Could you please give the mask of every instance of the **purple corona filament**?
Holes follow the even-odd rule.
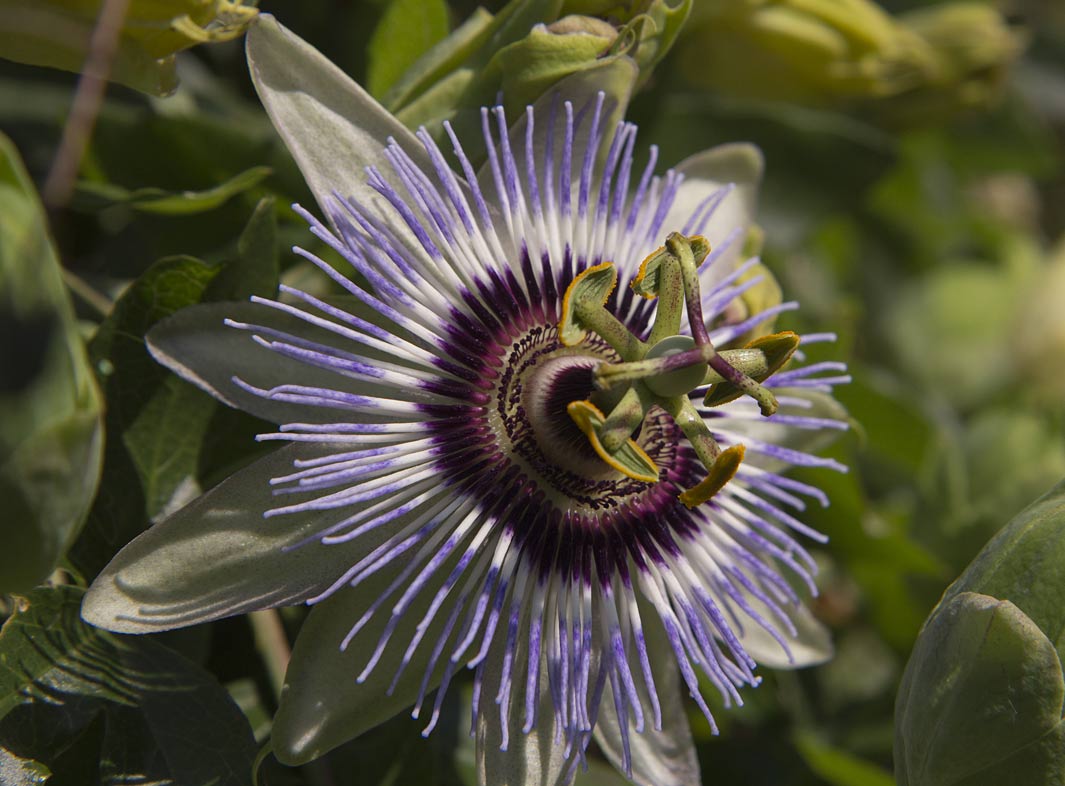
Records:
[[[546,118],[527,111],[525,133],[510,138],[501,108],[482,111],[489,177],[479,180],[454,131],[446,125],[447,154],[422,129],[418,161],[394,142],[365,176],[380,198],[368,205],[336,193],[326,225],[298,207],[316,234],[351,266],[339,271],[306,250],[296,249],[345,290],[354,306],[345,309],[285,286],[286,302],[255,300],[304,324],[300,336],[244,322],[228,322],[280,355],[307,365],[308,379],[266,390],[238,383],[261,397],[306,405],[308,417],[259,438],[334,446],[334,453],[300,463],[273,483],[278,502],[268,517],[317,511],[322,527],[306,541],[340,544],[367,537],[374,546],[311,603],[383,573],[388,584],[337,645],[367,653],[358,681],[386,669],[393,688],[405,674],[422,684],[413,714],[435,727],[447,685],[462,666],[474,669],[474,713],[499,713],[503,741],[552,721],[557,742],[582,755],[599,714],[614,713],[622,735],[624,768],[631,771],[628,734],[663,725],[646,635],[650,615],[676,659],[685,687],[714,726],[699,684],[700,673],[727,704],[743,702],[739,688],[760,682],[741,638],[750,627],[762,628],[787,655],[795,629],[789,613],[799,602],[788,577],[814,591],[815,562],[794,536],[823,540],[796,517],[809,499],[827,504],[820,490],[778,474],[780,466],[843,468],[833,461],[775,444],[756,428],[845,429],[843,421],[802,413],[810,402],[792,389],[828,390],[847,379],[841,364],[819,363],[779,372],[764,383],[776,391],[783,410],[766,420],[748,398],[700,413],[721,445],[744,443],[750,458],[717,496],[692,510],[677,502],[678,491],[697,483],[704,469],[678,428],[665,413],[652,411],[640,426],[639,445],[662,471],[656,484],[608,470],[566,414],[566,404],[590,395],[595,365],[616,360],[608,346],[594,342],[579,351],[564,349],[556,334],[563,294],[578,273],[607,260],[615,264],[621,280],[608,306],[635,336],[648,334],[655,303],[633,295],[628,286],[643,260],[671,230],[698,235],[737,191],[728,183],[701,200],[677,227],[665,225],[684,178],[673,171],[655,176],[656,149],[643,171],[633,169],[636,128],[624,122],[609,130],[602,96],[585,108],[555,104]],[[714,268],[723,253],[744,241],[739,227],[712,250],[703,268],[701,307],[710,339],[719,347],[795,303],[786,303],[734,324],[721,319],[726,307],[757,282],[742,279],[756,260],[723,271]],[[541,152],[533,149],[535,122],[549,124]],[[396,639],[402,653],[395,661],[382,656]],[[440,691],[429,706],[427,693],[440,679]],[[457,160],[460,180],[446,161]]]

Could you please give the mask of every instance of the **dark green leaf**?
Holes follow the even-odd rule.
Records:
[[[909,536],[901,524],[882,512],[871,509],[857,469],[853,465],[853,456],[848,456],[838,444],[825,452],[852,467],[847,474],[833,473],[822,470],[801,470],[792,474],[797,478],[816,485],[826,493],[832,504],[827,509],[811,505],[804,513],[804,521],[828,535],[830,553],[842,563],[860,587],[869,605],[869,613],[878,630],[892,646],[903,651],[909,649],[928,608],[915,597],[911,580],[915,576],[941,577],[946,569],[935,557]],[[871,525],[864,526],[855,523],[864,521]]]
[[[71,586],[36,590],[19,601],[19,608],[0,633],[0,737],[13,755],[43,763],[67,783],[125,783],[151,781],[194,786],[243,786],[250,783],[255,744],[246,720],[213,676],[149,638],[117,636],[88,626],[79,617],[82,591]]]
[[[270,297],[276,293],[280,271],[279,263],[275,201],[272,197],[266,197],[259,202],[238,241],[236,257],[223,267],[207,288],[204,300],[233,300],[244,299],[251,295]]]
[[[888,772],[845,751],[830,745],[811,733],[800,733],[796,739],[796,747],[810,768],[827,783],[833,786],[894,786],[894,780]]]
[[[424,91],[447,82],[453,82],[461,91],[461,86],[467,83],[472,74],[460,67],[478,51],[495,28],[493,16],[483,8],[478,8],[455,30],[446,38],[431,49],[403,74],[402,78],[394,84],[382,100],[387,109],[394,112],[409,103]]]
[[[26,590],[46,578],[80,530],[97,485],[102,453],[101,402],[64,284],[62,272],[46,229],[45,218],[32,184],[12,144],[0,134],[0,390],[0,499],[4,500],[3,546],[0,550],[0,591]]]
[[[1033,499],[1065,475],[1065,443],[1056,418],[1031,408],[1021,408],[1011,403],[1000,407],[982,409],[967,423],[963,438],[968,484],[961,503],[951,511],[961,525],[977,525],[984,538],[1001,527],[1001,522],[1010,519]]]
[[[523,38],[535,24],[554,22],[561,7],[561,0],[513,0],[494,16],[483,12],[475,13],[449,36],[432,48],[394,87],[387,98],[387,107],[410,127],[432,118],[442,118],[451,115],[456,107],[455,99],[460,97],[468,101],[476,90],[471,84],[499,50]]]
[[[223,464],[228,468],[255,448],[249,419],[239,413],[221,412],[211,397],[167,372],[149,356],[142,337],[152,325],[181,308],[207,300],[245,298],[252,294],[272,295],[277,289],[277,260],[275,226],[271,200],[265,200],[256,208],[238,244],[237,257],[220,267],[187,257],[164,259],[155,264],[123,294],[89,346],[97,366],[105,370],[104,383],[108,406],[108,443],[102,489],[90,514],[88,530],[71,553],[72,563],[86,579],[95,576],[120,547],[142,531],[150,521],[175,509],[200,492],[202,476],[212,476]],[[236,457],[230,444],[218,449],[216,434],[239,435]]]
[[[863,436],[867,455],[905,471],[909,479],[917,476],[928,460],[928,454],[932,446],[935,431],[917,407],[898,386],[892,385],[890,379],[883,375],[877,376],[871,370],[852,368],[854,379],[851,383],[840,388],[837,396],[859,425]]]
[[[0,21],[0,51],[4,58],[34,65],[79,72],[84,66],[99,7],[93,3],[53,3],[34,0],[5,0],[3,17]],[[114,81],[153,95],[168,95],[177,87],[176,63],[172,55],[153,54],[138,41],[126,35],[120,37],[110,65],[110,78]]]
[[[136,282],[118,302],[90,345],[95,363],[106,364],[110,370],[105,379],[110,429],[116,437],[114,450],[125,448],[137,469],[148,515],[155,515],[164,507],[176,488],[187,476],[186,469],[195,455],[214,406],[207,396],[175,379],[153,361],[144,348],[142,336],[152,324],[184,306],[199,302],[218,270],[192,258],[176,258],[159,262]]]
[[[114,276],[133,278],[142,273],[150,263],[167,256],[187,254],[216,263],[224,260],[248,215],[265,191],[279,195],[278,215],[297,221],[304,237],[307,229],[287,208],[292,202],[313,203],[297,168],[259,108],[235,100],[230,96],[223,115],[199,111],[165,116],[140,107],[106,113],[100,118],[82,174],[85,179],[117,186],[123,192],[135,192],[147,186],[170,193],[197,192],[267,165],[273,172],[267,179],[208,211],[189,214],[158,214],[117,203],[100,213],[101,202],[95,201],[89,214],[73,213],[66,220],[100,224],[99,237],[71,236],[72,251],[84,270],[103,270]]]
[[[185,191],[176,193],[153,187],[129,190],[112,183],[85,181],[79,183],[76,197],[85,208],[104,207],[115,204],[124,204],[137,210],[164,215],[185,215],[203,212],[216,208],[238,194],[248,190],[262,182],[273,171],[267,166],[257,166],[240,173],[214,187],[199,191]]]

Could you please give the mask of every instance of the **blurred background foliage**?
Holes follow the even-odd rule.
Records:
[[[814,359],[846,359],[855,381],[838,392],[856,426],[829,450],[852,471],[807,473],[832,499],[831,508],[807,510],[807,520],[832,538],[817,554],[823,573],[815,611],[835,632],[837,657],[811,671],[771,673],[740,709],[716,713],[723,732],[715,738],[696,711],[691,717],[707,782],[783,786],[886,786],[891,783],[895,696],[920,628],[942,593],[997,531],[1065,474],[1065,5],[1029,0],[1006,3],[830,0],[695,0],[689,3],[606,0],[501,3],[464,0],[262,0],[260,6],[310,41],[409,123],[436,123],[504,95],[511,110],[535,98],[555,80],[613,56],[632,56],[642,68],[629,114],[666,166],[715,143],[747,139],[761,146],[768,160],[760,207],[765,263],[802,310],[784,315],[781,327],[839,334],[836,345],[814,345]],[[220,406],[152,363],[140,338],[153,323],[187,304],[274,292],[279,280],[324,287],[287,249],[315,242],[289,206],[313,201],[253,94],[238,35],[255,10],[229,1],[134,2],[117,44],[114,75],[68,195],[47,189],[77,85],[77,72],[99,2],[0,1],[0,90],[0,128],[13,142],[0,191],[0,404],[9,415],[0,431],[0,484],[19,484],[17,446],[32,429],[80,428],[80,450],[101,450],[92,424],[106,432],[98,494],[81,487],[49,534],[48,553],[4,570],[5,614],[14,614],[0,637],[7,670],[0,681],[0,778],[6,784],[111,782],[128,776],[248,784],[252,742],[267,736],[284,656],[275,635],[294,636],[304,611],[285,608],[278,618],[238,618],[171,634],[129,639],[86,628],[76,614],[80,590],[121,546],[156,519],[255,457],[258,421]],[[446,703],[447,720],[426,742],[404,715],[298,771],[264,760],[259,782],[273,785],[365,783],[469,784],[474,776],[467,703],[457,690]],[[55,258],[40,304],[20,309],[10,215],[42,216],[32,183],[43,189]],[[18,431],[7,424],[32,385],[63,385],[91,366],[100,393],[82,385],[67,405],[80,426],[24,419]],[[192,733],[218,755],[186,771],[173,737]],[[64,373],[26,361],[84,336]],[[190,706],[164,722],[157,714],[163,693],[179,690]],[[21,517],[4,511],[3,543],[30,542]],[[611,767],[594,762],[579,784],[620,783]],[[972,584],[966,597],[974,614],[1000,613],[979,599],[996,593]],[[82,31],[37,41],[26,30]],[[115,728],[139,729],[118,745]],[[418,59],[455,30],[430,59]],[[42,224],[33,243],[48,248]]]

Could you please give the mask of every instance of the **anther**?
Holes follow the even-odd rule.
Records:
[[[679,496],[689,508],[706,501],[723,488],[737,472],[745,452],[741,444],[722,450],[689,397],[692,391],[707,384],[711,386],[704,399],[705,406],[717,406],[746,394],[758,402],[762,415],[773,415],[779,404],[770,390],[760,384],[789,360],[799,343],[795,333],[780,333],[756,339],[742,349],[716,352],[703,320],[698,270],[711,249],[704,237],[670,233],[664,245],[646,257],[631,285],[636,295],[657,300],[655,320],[646,343],[635,336],[605,307],[619,277],[612,263],[605,263],[589,268],[576,277],[564,295],[559,331],[562,344],[573,347],[594,333],[611,346],[623,360],[619,363],[599,363],[593,374],[598,391],[587,400],[570,402],[566,410],[603,461],[630,478],[652,482],[658,478],[658,468],[632,438],[652,407],[658,405],[672,417],[707,470],[705,479]],[[692,336],[679,335],[682,317],[687,316]],[[610,409],[606,415],[597,404]]]

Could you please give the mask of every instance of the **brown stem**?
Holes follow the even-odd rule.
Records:
[[[90,38],[88,51],[68,118],[53,163],[42,190],[42,197],[47,206],[54,209],[65,205],[72,195],[76,178],[100,109],[113,63],[130,0],[105,0]]]
[[[289,643],[276,608],[252,612],[249,616],[257,647],[263,658],[275,693],[275,699],[279,700],[291,652]]]

